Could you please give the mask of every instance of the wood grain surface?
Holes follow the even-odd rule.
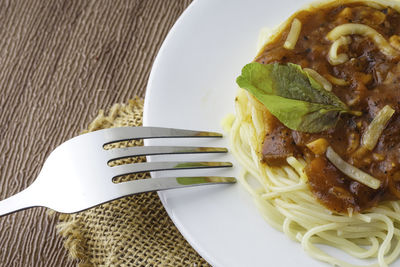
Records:
[[[113,103],[124,102],[136,95],[144,96],[148,76],[154,59],[166,35],[183,10],[189,5],[190,1],[186,0],[69,1],[56,0],[40,1],[20,1],[0,1],[0,199],[13,195],[30,185],[38,174],[43,163],[50,152],[60,143],[80,133],[97,114],[99,109],[110,107]],[[63,240],[56,232],[57,216],[47,216],[45,208],[34,208],[0,218],[0,266],[75,266],[76,262],[68,259],[67,251],[63,247]]]

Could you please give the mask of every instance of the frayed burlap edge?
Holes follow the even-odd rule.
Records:
[[[156,193],[147,193],[121,199],[75,214],[59,214],[59,221],[57,227],[58,232],[64,237],[64,244],[68,251],[71,258],[79,261],[79,267],[97,266],[209,266],[193,249],[181,235],[167,215]],[[136,98],[125,104],[114,104],[108,112],[100,110],[98,115],[84,132],[88,132],[106,128],[125,126],[142,126],[143,100]],[[119,146],[142,145],[141,141],[121,142]],[[128,177],[127,179],[141,179],[146,178],[148,174],[139,174]],[[142,158],[128,159],[128,163],[141,162],[146,159]]]

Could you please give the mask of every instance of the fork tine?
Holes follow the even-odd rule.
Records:
[[[107,156],[110,160],[110,161],[123,158],[139,156],[152,155],[172,154],[207,153],[225,153],[228,151],[226,148],[218,147],[206,147],[172,146],[144,146],[140,147],[133,147],[117,148],[106,150]]]
[[[208,184],[208,185],[225,184],[230,184],[236,182],[236,178],[230,177],[208,176],[199,176],[197,177],[167,177],[152,179],[133,180],[116,184],[113,186],[119,188],[119,193],[124,196],[129,195],[146,192],[163,190],[170,189],[189,187],[198,186]]]
[[[187,130],[170,128],[156,127],[121,127],[117,128],[103,129],[105,142],[104,145],[111,143],[116,142],[127,140],[138,139],[161,138],[174,138],[197,137],[222,137],[222,134],[214,132],[200,131]]]
[[[111,167],[112,171],[113,178],[121,176],[128,174],[143,172],[157,171],[170,170],[189,169],[212,168],[232,167],[232,163],[228,162],[188,162],[176,161],[174,162],[149,162],[128,164]]]

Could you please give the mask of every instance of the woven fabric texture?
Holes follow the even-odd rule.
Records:
[[[156,193],[147,193],[128,197],[105,204],[77,214],[63,214],[59,215],[58,231],[65,239],[65,245],[72,258],[81,260],[78,266],[208,266],[205,260],[200,257],[181,235],[168,216],[161,203]],[[108,128],[124,126],[140,126],[142,122],[143,100],[137,98],[126,104],[116,104],[106,113],[102,110],[93,122],[89,126],[87,132]],[[117,147],[142,145],[142,140],[123,142],[112,145]],[[134,179],[144,179],[150,177],[146,173],[122,177],[121,180]],[[144,157],[126,159],[122,162],[127,163],[141,162],[146,161]],[[122,161],[116,161],[112,163],[121,165]]]

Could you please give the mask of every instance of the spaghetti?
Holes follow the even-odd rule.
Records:
[[[319,245],[327,245],[338,249],[357,259],[376,259],[375,263],[368,262],[365,266],[387,266],[400,256],[400,201],[392,198],[384,199],[371,205],[358,204],[346,205],[337,210],[326,204],[327,200],[316,198],[319,192],[310,186],[309,168],[310,157],[300,153],[286,157],[286,164],[279,165],[269,164],[263,158],[264,150],[260,147],[266,141],[266,133],[272,132],[276,126],[276,118],[249,92],[240,88],[235,99],[235,117],[228,120],[232,148],[232,152],[241,164],[243,168],[240,181],[253,197],[264,219],[273,227],[283,232],[290,238],[300,243],[305,251],[314,258],[337,266],[360,266],[332,256]],[[266,64],[272,62],[287,63],[292,62],[300,65],[328,91],[339,92],[340,99],[347,98],[347,105],[361,106],[362,99],[341,93],[345,86],[353,87],[377,83],[377,76],[373,83],[368,73],[356,74],[356,78],[346,75],[346,64],[356,55],[350,51],[352,44],[364,37],[368,37],[381,53],[376,52],[380,60],[384,57],[392,61],[399,52],[386,41],[386,37],[370,26],[361,25],[362,18],[356,23],[348,23],[348,17],[342,18],[339,13],[348,7],[341,1],[337,12],[338,18],[332,27],[327,26],[329,34],[327,39],[311,41],[315,50],[326,48],[325,52],[318,51],[323,57],[318,54],[305,56],[298,52],[305,47],[304,43],[315,36],[301,35],[301,31],[312,31],[302,19],[308,16],[298,12],[271,34],[266,44],[256,57],[256,61]],[[335,154],[341,165],[351,172],[357,169],[344,161],[338,154],[344,154],[343,149],[337,154],[329,145],[324,135],[317,138],[308,137],[307,149],[316,155],[311,158],[318,157],[328,151],[329,157]],[[368,7],[368,12],[381,11],[388,7],[399,9],[394,3],[379,1],[369,1],[361,4],[356,1],[346,1],[352,12],[361,14],[364,7]],[[364,173],[371,185],[370,193],[377,188],[394,191],[391,196],[397,196],[396,181],[387,183],[380,175],[378,179]],[[348,135],[356,141],[349,143],[346,155],[355,155],[361,151],[356,149],[361,145],[359,134],[353,132]],[[334,186],[325,190],[345,200],[349,193],[347,187]],[[382,162],[386,156],[370,151],[371,159]],[[334,9],[338,7],[333,1],[319,7]],[[316,16],[319,6],[312,6],[310,13]],[[373,141],[380,149],[382,142],[377,136]],[[362,150],[361,157],[368,157],[367,150]],[[344,71],[334,70],[336,65]],[[291,45],[286,47],[288,39]],[[362,131],[369,125],[361,127]],[[315,44],[322,41],[323,45]],[[380,128],[379,135],[384,131]],[[358,181],[349,183],[351,186]],[[365,164],[360,167],[365,170]],[[314,57],[314,61],[307,60]],[[395,105],[394,110],[399,110]]]
[[[235,105],[236,114],[235,119],[231,124],[230,133],[232,152],[238,160],[245,171],[243,171],[239,181],[253,197],[263,217],[271,226],[284,233],[293,240],[300,242],[306,252],[311,256],[319,260],[335,265],[347,267],[357,266],[336,258],[330,255],[315,245],[320,244],[332,246],[345,252],[354,257],[362,259],[377,258],[377,263],[365,266],[387,266],[398,258],[400,254],[400,201],[392,201],[383,203],[365,212],[357,214],[336,214],[328,210],[317,201],[307,186],[307,178],[304,172],[306,162],[302,159],[297,159],[293,157],[287,158],[288,165],[283,167],[271,167],[261,162],[257,152],[259,143],[257,136],[263,135],[255,125],[261,125],[264,120],[262,113],[251,104],[250,96],[240,88]],[[254,185],[254,178],[257,182],[257,186]]]

